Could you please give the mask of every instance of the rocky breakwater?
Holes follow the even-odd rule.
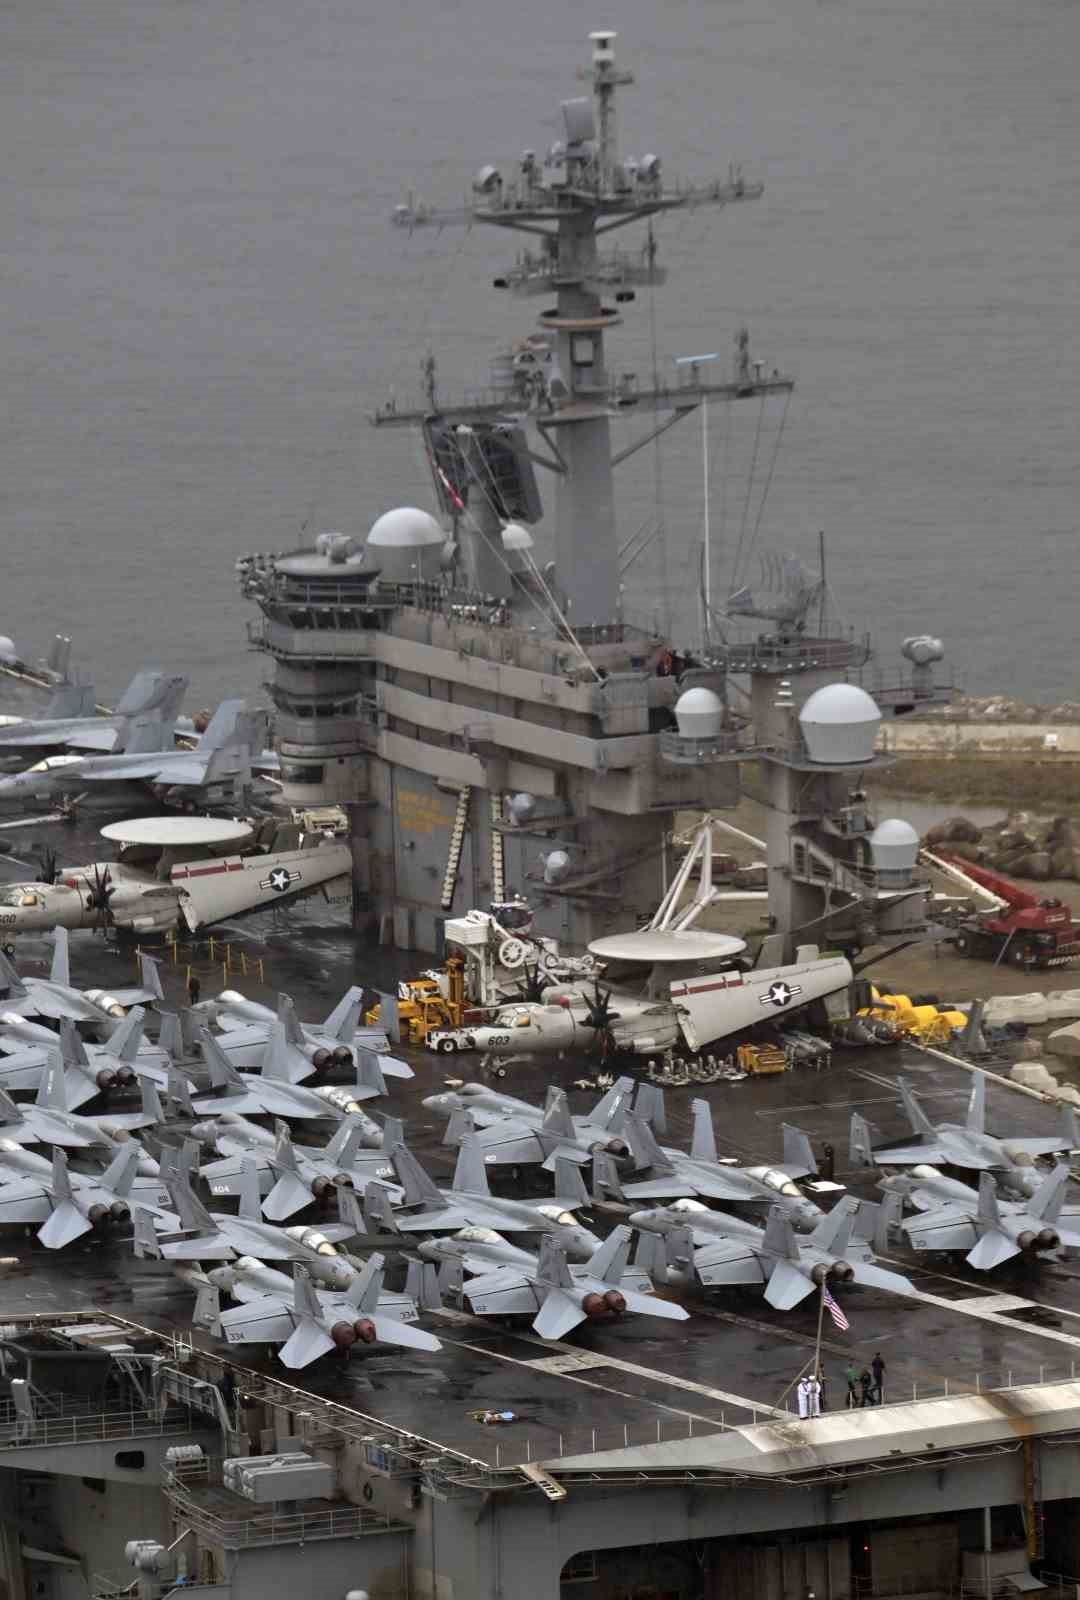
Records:
[[[1080,880],[1080,826],[1068,816],[1056,816],[1043,823],[1035,822],[1028,812],[1014,812],[993,826],[981,827],[963,816],[956,816],[929,829],[922,843],[930,851],[941,851],[1002,873],[1008,877],[1035,881]]]

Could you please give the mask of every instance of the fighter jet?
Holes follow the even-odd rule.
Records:
[[[180,801],[193,808],[211,796],[228,798],[251,784],[252,766],[265,742],[267,730],[266,713],[247,711],[243,699],[223,701],[192,749],[176,749],[173,724],[158,717],[138,717],[126,727],[119,744],[108,754],[88,755],[54,767],[44,762],[9,777],[0,778],[0,804],[14,799],[50,797],[60,793],[77,793],[107,785],[136,783],[148,787],[155,797],[166,803]]]
[[[197,1035],[214,1087],[227,1089],[225,1097],[203,1097],[193,1102],[196,1113],[213,1115],[225,1110],[243,1115],[264,1114],[279,1117],[310,1118],[340,1118],[359,1109],[359,1102],[388,1092],[375,1056],[364,1052],[357,1065],[357,1084],[342,1093],[329,1089],[310,1089],[293,1082],[289,1074],[289,1047],[283,1023],[275,1023],[270,1030],[259,1073],[240,1074],[221,1048],[220,1042],[204,1028]]]
[[[658,1316],[670,1320],[686,1320],[689,1314],[681,1307],[654,1296],[646,1274],[627,1268],[632,1236],[630,1228],[617,1226],[584,1265],[569,1266],[565,1252],[549,1234],[542,1237],[538,1257],[499,1242],[517,1258],[488,1268],[462,1285],[460,1291],[476,1315],[530,1315],[534,1331],[546,1339],[561,1339],[583,1321],[604,1321],[622,1316],[627,1311]],[[475,1242],[463,1240],[460,1234],[456,1239],[432,1241],[420,1246],[420,1254],[429,1260],[442,1260],[473,1271]],[[460,1253],[452,1248],[457,1244],[466,1245]],[[465,1230],[468,1234],[489,1230]],[[445,1288],[450,1278],[440,1280]],[[491,1251],[491,1240],[483,1241]]]
[[[167,726],[172,737],[172,724],[186,691],[188,679],[177,675],[167,675],[156,669],[144,669],[136,674],[112,713],[104,717],[81,711],[55,716],[50,714],[51,706],[43,718],[0,727],[0,754],[16,755],[27,750],[46,752],[59,749],[111,752],[122,745],[124,734],[136,719],[153,717]]]
[[[966,1123],[932,1125],[905,1078],[897,1079],[906,1115],[920,1143],[903,1146],[875,1146],[874,1130],[858,1112],[852,1115],[850,1138],[850,1159],[857,1165],[945,1165],[998,1172],[1008,1187],[1031,1197],[1038,1189],[1042,1175],[1032,1166],[1032,1158],[1078,1147],[1080,1140],[1072,1106],[1061,1106],[1061,1132],[1056,1136],[996,1138],[985,1131],[986,1074],[978,1071],[973,1073]]]
[[[559,1157],[581,1164],[588,1163],[597,1150],[624,1157],[630,1150],[621,1130],[634,1090],[634,1080],[623,1076],[586,1116],[572,1118],[564,1091],[549,1089],[546,1108],[534,1107],[527,1102],[489,1091],[479,1084],[465,1085],[459,1093],[444,1093],[426,1098],[422,1104],[429,1109],[452,1112],[442,1143],[454,1146],[480,1123],[476,1137],[487,1164],[541,1164],[550,1171]]]
[[[164,1117],[155,1084],[147,1078],[140,1081],[142,1111],[87,1116],[70,1111],[67,1107],[64,1070],[60,1051],[52,1052],[33,1103],[18,1104],[0,1088],[0,1131],[9,1139],[21,1144],[40,1143],[78,1148],[102,1147],[115,1155],[133,1129],[159,1125]],[[140,1171],[148,1175],[157,1175],[157,1164],[140,1151]]]
[[[42,1191],[53,1183],[54,1169],[51,1159],[8,1138],[0,1138],[0,1196],[5,1195],[22,1183],[37,1185]],[[138,1159],[130,1194],[131,1204],[140,1203],[153,1213],[170,1202],[159,1176],[140,1174]],[[70,1173],[72,1186],[81,1187],[84,1183],[97,1184],[104,1180],[104,1171],[96,1174]],[[115,1146],[116,1154],[112,1159],[133,1151],[141,1161],[142,1149],[133,1140]]]
[[[54,946],[49,979],[19,975],[6,956],[0,951],[0,987],[4,992],[1,1002],[6,1013],[21,1017],[43,1016],[56,1020],[67,1018],[73,1021],[92,1023],[107,1033],[132,1005],[142,1001],[163,998],[156,962],[147,957],[142,966],[143,985],[106,992],[99,989],[81,990],[71,984],[68,933],[65,928],[56,928],[54,935]]]
[[[1065,1188],[1071,1175],[1068,1165],[1060,1162],[1044,1178],[1029,1201],[1003,1201],[999,1199],[991,1172],[981,1171],[978,1191],[929,1167],[916,1167],[911,1175],[886,1177],[880,1187],[899,1204],[906,1197],[922,1214],[898,1223],[907,1243],[917,1251],[965,1251],[968,1265],[987,1271],[1022,1253],[1030,1256],[1063,1248],[1080,1248],[1080,1233],[1060,1226]]]
[[[710,1287],[765,1283],[765,1299],[779,1310],[791,1309],[823,1283],[854,1283],[902,1294],[915,1292],[908,1278],[877,1266],[863,1244],[852,1240],[853,1206],[844,1200],[822,1219],[812,1234],[799,1240],[780,1206],[772,1207],[765,1230],[736,1217],[710,1210],[699,1202],[684,1199],[668,1207],[633,1213],[629,1220],[632,1227],[665,1240],[663,1252],[653,1247],[639,1263],[652,1271],[655,1281]]]
[[[139,1157],[139,1147],[130,1143],[121,1146],[106,1171],[98,1178],[68,1172],[66,1153],[57,1147],[54,1151],[47,1178],[26,1177],[0,1186],[0,1224],[42,1224],[36,1237],[48,1249],[59,1249],[90,1232],[129,1218],[131,1205],[137,1203],[153,1218],[155,1227],[176,1229],[180,1219],[163,1208],[143,1187],[135,1194],[133,1189]]]
[[[215,1268],[208,1273],[210,1294],[201,1293],[194,1321],[231,1343],[267,1342],[281,1345],[277,1356],[288,1368],[299,1369],[334,1349],[345,1353],[358,1343],[367,1346],[378,1344],[432,1352],[442,1348],[438,1338],[413,1325],[418,1314],[413,1300],[406,1295],[383,1293],[384,1256],[374,1252],[343,1293],[315,1288],[305,1267],[296,1261],[292,1278],[247,1256],[229,1267]],[[220,1312],[214,1302],[221,1287],[243,1303]]]
[[[358,1033],[357,1025],[363,1002],[364,989],[352,986],[321,1025],[300,1023],[292,1000],[286,993],[279,994],[277,1012],[234,991],[224,991],[214,1000],[202,1003],[199,1010],[213,1016],[221,1033],[217,1043],[235,1067],[250,1069],[260,1067],[272,1029],[280,1023],[285,1030],[290,1081],[297,1083],[332,1066],[352,1066],[361,1049],[376,1054],[383,1077],[413,1078],[412,1067],[388,1054],[387,1036],[376,1028]]]
[[[573,1209],[588,1203],[578,1166],[561,1159],[556,1163],[555,1182],[557,1198],[552,1201],[499,1199],[491,1195],[482,1153],[474,1135],[466,1135],[461,1142],[453,1183],[448,1190],[439,1189],[405,1145],[398,1145],[390,1154],[396,1177],[405,1192],[405,1206],[421,1209],[393,1214],[382,1190],[371,1184],[365,1191],[364,1215],[371,1232],[405,1233],[455,1231],[465,1226],[486,1226],[502,1232],[544,1233],[554,1236],[572,1260],[587,1261],[601,1241],[577,1222]]]
[[[601,1154],[594,1158],[594,1197],[645,1199],[694,1196],[722,1200],[777,1205],[796,1227],[807,1232],[817,1227],[824,1214],[819,1206],[801,1192],[794,1180],[816,1171],[816,1162],[805,1132],[783,1123],[784,1162],[775,1168],[764,1166],[744,1167],[719,1164],[709,1104],[699,1098],[692,1102],[693,1130],[691,1153],[658,1145],[649,1126],[633,1112],[626,1119],[627,1134],[637,1170],[649,1170],[648,1179],[626,1181]]]
[[[183,1233],[192,1237],[158,1240],[150,1214],[140,1207],[133,1210],[135,1256],[182,1261],[227,1260],[248,1256],[270,1261],[301,1260],[332,1286],[347,1287],[352,1278],[352,1270],[340,1257],[334,1244],[353,1237],[364,1227],[357,1207],[351,1222],[328,1224],[319,1228],[294,1227],[286,1229],[263,1221],[255,1166],[252,1160],[247,1165],[238,1215],[209,1212],[192,1191],[186,1172],[179,1166],[168,1171],[165,1181]],[[345,1192],[346,1203],[355,1199],[350,1190]]]
[[[83,1042],[70,1018],[60,1023],[59,1048],[64,1070],[67,1108],[72,1111],[118,1084],[131,1082],[143,1073],[161,1086],[167,1083],[167,1069],[147,1060],[140,1063],[138,1054],[145,1014],[141,1007],[134,1007],[104,1045]],[[19,1026],[0,1038],[0,1086],[9,1093],[37,1089],[57,1044],[57,1033],[13,1015],[11,1021]],[[0,1026],[5,1026],[5,1015],[0,1012]]]
[[[382,1184],[393,1204],[403,1200],[403,1191],[395,1181],[388,1151],[401,1141],[403,1130],[399,1119],[387,1117],[382,1134],[382,1152],[361,1153],[369,1122],[354,1115],[346,1118],[323,1149],[293,1144],[287,1123],[278,1122],[275,1135],[249,1124],[261,1137],[256,1145],[233,1143],[227,1136],[219,1141],[219,1147],[229,1146],[221,1160],[202,1165],[201,1174],[214,1197],[237,1194],[241,1191],[245,1159],[255,1159],[261,1190],[266,1195],[262,1213],[271,1221],[281,1221],[345,1184],[362,1189],[369,1181]]]

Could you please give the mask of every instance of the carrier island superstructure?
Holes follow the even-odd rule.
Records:
[[[352,818],[356,922],[402,949],[440,950],[445,918],[520,894],[535,907],[535,927],[573,951],[651,915],[669,878],[671,822],[680,809],[722,810],[738,802],[740,763],[760,760],[769,807],[770,918],[789,955],[802,939],[850,947],[906,935],[923,920],[912,831],[897,823],[877,832],[859,786],[880,718],[933,696],[934,641],[909,641],[913,676],[872,700],[856,682],[871,657],[867,642],[809,627],[817,592],[801,580],[783,582],[778,605],[734,595],[727,612],[773,625],[768,635],[737,644],[710,627],[711,644],[695,654],[622,618],[614,480],[619,463],[710,400],[732,404],[790,392],[791,380],[754,362],[742,334],[730,373],[706,358],[677,363],[672,385],[619,372],[606,347],[634,294],[632,253],[615,273],[599,243],[608,232],[670,211],[758,199],[763,190],[736,169],[703,184],[668,185],[659,156],[620,159],[616,137],[616,91],[632,78],[616,64],[613,32],[592,34],[591,95],[562,103],[565,136],[541,158],[526,150],[509,179],[490,164],[475,174],[472,203],[461,212],[398,209],[397,223],[476,223],[541,239],[551,298],[533,335],[493,363],[491,391],[455,400],[442,395],[430,365],[425,406],[411,413],[389,403],[372,417],[378,428],[415,427],[423,438],[439,515],[403,506],[376,517],[365,540],[323,533],[310,548],[241,560],[241,587],[261,607],[250,641],[270,655],[285,805],[341,804]],[[539,562],[530,530],[543,515],[537,472],[555,481],[554,563]],[[612,419],[642,419],[631,444],[613,453]],[[654,282],[651,249],[641,257],[643,281]],[[743,679],[741,698],[728,697],[732,679]]]

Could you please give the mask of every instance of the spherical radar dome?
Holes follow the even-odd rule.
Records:
[[[445,535],[437,520],[429,513],[417,507],[399,507],[383,513],[372,526],[367,539],[369,545],[381,548],[407,549],[422,548],[437,545],[441,548],[445,541]]]
[[[798,715],[808,755],[812,761],[825,765],[843,766],[867,763],[873,758],[875,741],[881,720],[881,712],[872,697],[857,685],[842,683],[825,685],[809,696]]]
[[[534,545],[534,540],[529,530],[520,523],[508,522],[503,527],[501,537],[504,550],[509,551],[518,551],[531,549]]]
[[[705,687],[695,687],[685,691],[675,703],[674,712],[680,736],[684,738],[716,738],[723,728],[724,704],[715,692]]]
[[[879,870],[896,871],[911,871],[915,866],[920,846],[919,835],[911,824],[901,818],[889,818],[879,823],[870,836],[869,843],[874,864]]]

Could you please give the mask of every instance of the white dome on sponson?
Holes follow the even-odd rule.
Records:
[[[823,765],[843,766],[867,764],[873,757],[876,738],[881,719],[881,712],[873,698],[857,685],[842,683],[825,685],[810,695],[799,713],[799,721],[810,760]]]
[[[870,850],[875,867],[881,870],[896,871],[910,871],[914,869],[920,846],[919,835],[911,824],[901,818],[890,818],[882,821],[874,830],[869,839]]]
[[[718,695],[708,687],[698,686],[684,691],[675,703],[674,712],[679,733],[682,738],[715,738],[722,732],[724,713],[724,704]]]
[[[420,548],[437,545],[441,548],[445,541],[445,534],[439,523],[430,513],[415,507],[399,507],[383,513],[371,527],[367,540],[369,545],[381,548]]]

